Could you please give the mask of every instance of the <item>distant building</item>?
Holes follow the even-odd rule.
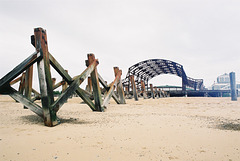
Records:
[[[226,73],[217,77],[217,84],[215,81],[214,84],[209,88],[212,90],[230,90],[230,79],[229,74]],[[237,84],[237,88],[240,92],[240,84],[236,82]]]

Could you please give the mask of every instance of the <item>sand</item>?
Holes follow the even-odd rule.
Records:
[[[29,110],[25,110],[20,103],[17,103],[8,96],[0,96],[0,160],[7,161],[33,161],[37,160],[46,161],[54,160],[59,161],[104,161],[108,160],[115,161],[136,161],[140,160],[149,161],[151,160],[156,161],[179,160],[188,161],[240,161],[240,101],[232,101],[228,98],[171,98],[151,99],[145,100],[141,99],[137,102],[133,100],[127,100],[127,105],[117,105],[112,99],[106,112],[92,112],[86,104],[83,104],[80,98],[72,98],[59,110],[58,115],[62,123],[54,127],[47,127],[43,125],[43,120]]]

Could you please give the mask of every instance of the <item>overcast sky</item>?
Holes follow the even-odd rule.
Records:
[[[98,70],[101,75],[110,82],[114,79],[113,66],[119,66],[123,71],[123,79],[126,75],[129,67],[141,61],[154,58],[157,59],[166,59],[182,64],[187,76],[194,78],[202,78],[206,87],[210,86],[216,80],[217,76],[234,71],[239,82],[240,74],[240,0],[84,0],[68,0],[64,1],[58,0],[0,0],[0,77],[2,77],[35,51],[33,47],[30,43],[30,37],[33,33],[33,29],[37,27],[41,27],[47,30],[49,50],[65,69],[69,69],[69,75],[74,76],[80,74],[85,68],[85,61],[87,57],[87,53],[94,53],[99,60]],[[164,85],[168,84],[181,85],[181,79],[176,76],[162,75],[151,80],[154,85]],[[53,77],[57,77],[58,82],[60,77],[53,72]]]

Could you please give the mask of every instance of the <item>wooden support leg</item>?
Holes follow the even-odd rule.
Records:
[[[134,78],[134,75],[132,75],[131,74],[130,79],[132,86],[133,95],[135,99],[135,101],[138,101],[138,98],[136,86]]]
[[[145,84],[143,80],[141,80],[141,89],[143,94],[143,98],[146,99],[147,99],[147,97],[145,89]]]
[[[91,93],[92,93],[92,82],[91,77],[88,77],[88,90],[87,91]]]
[[[109,92],[110,87],[108,85],[106,81],[104,81],[104,80],[99,74],[98,72],[98,78],[100,82],[107,92],[108,90]],[[121,103],[117,96],[116,97],[115,93],[112,93],[112,96],[116,103],[119,104]]]
[[[47,41],[46,31],[41,28],[36,28],[35,30],[34,28],[35,42],[36,50],[39,51],[42,57],[42,58],[38,63],[38,70],[39,82],[41,94],[41,99],[43,111],[44,123],[47,126],[54,126],[58,124],[59,122],[58,117],[57,119],[56,113],[55,111],[51,109],[51,105],[54,101],[53,93],[53,89],[51,77],[50,66]]]
[[[32,88],[33,71],[33,65],[31,66],[26,70],[25,83],[25,97],[30,100],[31,100]],[[27,109],[26,105],[25,107],[24,105],[24,109]]]
[[[62,86],[62,94],[67,88],[67,83],[63,78],[64,83],[65,82]],[[68,70],[64,70],[67,72],[68,74]]]
[[[151,94],[151,96],[154,100],[155,98],[153,89],[153,85],[151,84],[150,84]]]
[[[24,90],[25,86],[25,73],[23,73],[20,81],[19,90],[18,89],[20,95],[21,93],[23,95]]]
[[[95,105],[96,112],[97,111],[103,112],[104,110],[103,106],[102,105],[102,100],[100,87],[99,82],[97,68],[95,68],[91,74],[91,77],[93,89],[93,93]],[[88,64],[91,64],[95,59],[95,58],[94,54],[88,54]]]
[[[52,81],[53,89],[56,83],[56,78],[52,78]]]
[[[119,96],[120,102],[120,104],[126,104],[124,90],[123,92],[123,87],[121,79],[121,76],[120,77],[120,78],[118,82],[117,83],[117,91]],[[118,72],[121,72],[121,74],[122,76],[122,71],[121,70],[120,71],[118,67],[114,67],[115,78],[117,76]]]
[[[125,93],[127,98],[129,98],[129,90],[127,86],[125,88]]]

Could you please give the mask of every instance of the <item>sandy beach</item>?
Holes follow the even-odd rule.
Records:
[[[50,161],[54,160],[59,161],[74,161],[78,160],[85,161],[136,161],[140,160],[145,161],[162,161],[171,160],[194,161],[240,161],[240,101],[233,101],[229,98],[173,98],[149,99],[145,100],[141,98],[137,101],[127,99],[127,104],[123,105],[117,105],[112,99],[106,112],[92,112],[90,108],[77,97],[68,100],[68,103],[64,104],[58,113],[61,123],[60,125],[50,128],[43,125],[42,119],[29,110],[23,109],[22,104],[16,102],[8,96],[0,96],[0,160],[5,161]]]

